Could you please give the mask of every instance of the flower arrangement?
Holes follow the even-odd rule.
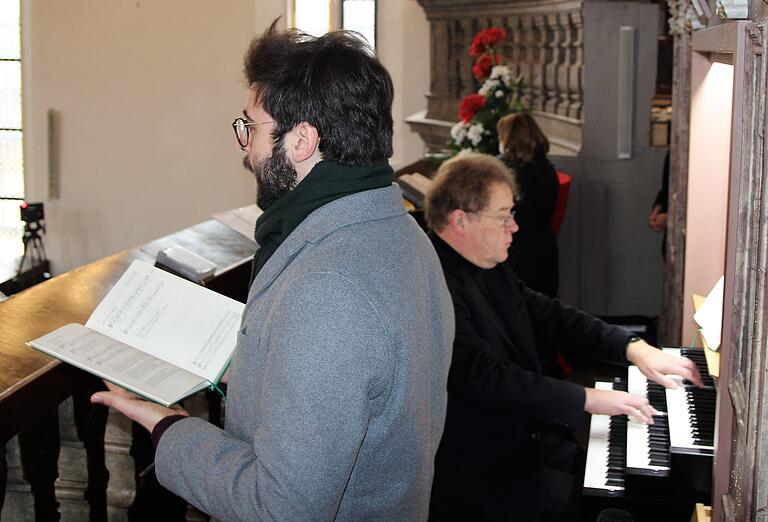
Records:
[[[475,79],[483,82],[478,91],[464,98],[459,104],[459,115],[460,121],[451,128],[451,140],[448,145],[448,149],[455,153],[468,150],[496,155],[499,150],[496,124],[501,117],[513,112],[522,112],[528,110],[520,101],[520,94],[524,86],[522,75],[513,78],[510,68],[502,63],[498,45],[506,39],[506,31],[492,27],[477,33],[471,44],[469,54],[477,59],[472,69]]]
[[[669,33],[672,35],[679,35],[692,30],[692,25],[700,25],[691,2],[691,0],[667,0],[667,4],[670,16],[668,20],[669,26]]]

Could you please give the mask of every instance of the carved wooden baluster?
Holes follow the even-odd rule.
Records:
[[[557,82],[558,100],[556,110],[557,115],[567,116],[569,111],[570,102],[569,81],[569,70],[573,57],[572,41],[574,36],[568,13],[559,13],[558,20],[563,36],[560,46],[562,59],[557,66]]]
[[[581,11],[575,11],[570,13],[570,19],[573,26],[574,37],[572,44],[573,53],[568,75],[569,81],[569,92],[570,100],[568,115],[569,117],[580,120],[582,119],[583,99],[583,88],[584,84],[583,79],[583,58],[584,54],[583,43],[583,17]]]
[[[450,36],[447,47],[449,49],[446,64],[446,69],[441,73],[446,76],[448,84],[448,96],[441,101],[443,105],[441,113],[446,121],[454,121],[458,120],[457,111],[457,103],[463,96],[463,92],[469,88],[463,78],[466,64],[466,56],[469,46],[468,42],[470,37],[462,22],[458,20],[447,22]],[[443,43],[439,41],[435,44],[439,47]]]
[[[476,19],[466,19],[458,20],[464,38],[461,50],[458,56],[459,88],[459,95],[456,100],[457,102],[462,98],[471,94],[477,90],[477,83],[475,80],[475,76],[472,72],[472,68],[475,64],[477,57],[469,55],[469,49],[473,39],[477,33],[479,26]]]
[[[469,55],[469,51],[472,40],[478,32],[488,27],[488,20],[480,20],[476,18],[463,20],[465,31],[467,35],[466,40],[466,45],[464,53],[464,60],[462,70],[466,79],[466,85],[467,89],[462,93],[464,97],[477,91],[481,83],[475,79],[472,69],[478,57],[473,57]]]
[[[531,72],[532,94],[531,108],[544,111],[546,97],[546,85],[545,68],[547,61],[548,50],[546,46],[548,38],[548,34],[545,16],[538,15],[533,17],[532,36],[533,34],[532,47],[532,59]]]
[[[521,16],[519,19],[519,27],[520,35],[518,40],[520,43],[520,72],[523,76],[525,84],[521,98],[522,103],[528,107],[532,107],[534,98],[533,83],[534,77],[533,68],[535,45],[535,37],[533,27],[533,18],[529,16]]]
[[[560,45],[562,38],[562,33],[557,14],[548,14],[546,17],[546,27],[548,35],[546,46],[545,76],[546,100],[544,106],[544,111],[555,114],[558,101],[558,87],[557,78],[559,66],[561,62],[562,49]]]
[[[448,73],[450,60],[449,58],[451,46],[451,32],[447,21],[430,21],[430,48],[431,66],[430,91],[426,96],[428,101],[427,112],[427,118],[440,119],[446,117],[441,106],[445,104],[445,100],[452,99],[449,86],[450,77]]]
[[[520,55],[521,51],[520,44],[520,32],[518,28],[518,17],[504,17],[503,28],[507,33],[507,38],[503,47],[503,56],[502,60],[509,68],[513,77],[518,76],[521,72],[521,64]]]
[[[59,406],[60,430],[60,453],[58,461],[59,477],[56,483],[56,494],[58,499],[62,504],[62,511],[76,514],[75,519],[86,520],[89,516],[89,506],[84,500],[88,484],[88,457],[85,445],[78,433],[74,408],[74,398],[70,397]],[[100,432],[100,447],[94,448],[94,452],[99,453],[100,470],[98,487],[94,484],[93,494],[99,497],[98,506],[95,510],[93,520],[106,520],[107,512],[107,485],[108,475],[105,465],[104,432],[106,428],[106,421],[107,413],[103,408],[99,408],[102,415],[98,426],[81,426],[83,433],[92,429]]]
[[[3,509],[4,519],[25,521],[30,520],[34,520],[34,503],[31,488],[23,476],[20,451],[17,436],[7,442],[7,475],[6,494]]]
[[[505,40],[501,44],[497,45],[497,54],[502,64],[511,65],[512,48],[511,41],[512,36],[508,24],[508,18],[503,16],[497,16],[499,17],[494,17],[492,26],[502,29],[506,32],[507,35]]]

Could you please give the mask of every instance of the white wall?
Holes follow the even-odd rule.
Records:
[[[230,123],[241,112],[245,94],[242,78],[242,59],[249,40],[286,12],[287,0],[170,0],[158,1],[134,0],[43,2],[23,0],[23,29],[25,169],[27,199],[45,201],[48,230],[45,242],[55,274],[205,220],[214,212],[254,202],[253,177],[239,166],[242,154],[235,145]],[[379,1],[379,55],[392,74],[395,85],[395,167],[421,158],[423,145],[404,123],[404,117],[424,107],[429,78],[428,27],[423,11],[414,0]],[[58,111],[58,166],[61,190],[59,200],[48,199],[47,109]]]
[[[23,2],[25,163],[27,198],[45,201],[48,230],[46,245],[56,273],[174,231],[207,218],[212,212],[253,202],[253,178],[240,167],[241,152],[236,149],[230,123],[241,112],[245,93],[242,78],[242,56],[250,38],[265,28],[275,15],[252,0],[207,1],[203,0],[127,1],[96,2],[81,0],[62,2]],[[60,199],[49,200],[47,189],[46,111],[51,107],[58,113]]]
[[[415,0],[379,0],[377,4],[377,55],[391,74],[395,88],[395,98],[393,106],[394,130],[394,154],[391,160],[392,166],[396,169],[421,159],[426,150],[422,140],[404,121],[406,117],[426,108],[427,103],[425,94],[429,91],[430,62],[429,53],[429,25],[424,11]]]
[[[731,152],[731,125],[734,78],[734,66],[712,62],[696,51],[692,55],[691,82],[691,101],[689,169],[686,219],[688,224],[686,231],[683,305],[682,344],[687,345],[698,340],[698,328],[693,320],[694,310],[692,294],[706,296],[725,271],[726,232],[728,211],[729,183]]]

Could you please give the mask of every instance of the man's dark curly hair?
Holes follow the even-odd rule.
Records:
[[[359,35],[346,31],[330,32],[318,38],[294,29],[278,32],[275,21],[266,32],[252,41],[245,57],[244,71],[247,82],[256,92],[256,99],[276,123],[273,137],[276,142],[300,122],[306,122],[317,128],[320,138],[319,148],[324,159],[337,161],[346,165],[368,165],[389,158],[392,154],[392,140],[393,124],[391,109],[393,98],[393,86],[389,74]]]

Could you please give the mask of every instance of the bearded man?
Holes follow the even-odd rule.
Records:
[[[169,409],[115,392],[96,393],[92,401],[115,407],[150,430],[156,445],[156,473],[162,485],[220,520],[422,520],[427,518],[434,457],[444,425],[446,386],[453,332],[453,309],[436,253],[413,219],[407,215],[387,159],[392,153],[392,79],[367,45],[351,33],[335,32],[317,38],[295,31],[279,32],[273,27],[252,43],[245,57],[245,72],[249,88],[243,116],[233,123],[238,141],[245,153],[244,165],[256,175],[259,205],[265,211],[256,224],[256,239],[260,247],[254,259],[252,282],[228,378],[226,425],[224,430],[177,409]]]

